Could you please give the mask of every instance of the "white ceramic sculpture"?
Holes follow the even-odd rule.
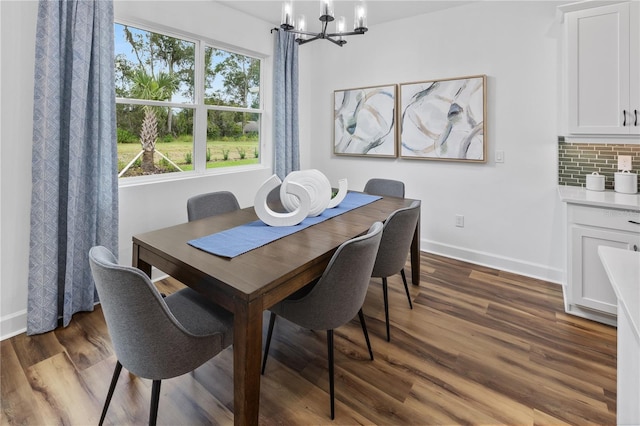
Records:
[[[328,208],[334,208],[338,206],[344,199],[347,195],[348,189],[347,179],[343,178],[338,181],[338,192],[335,197],[331,199],[327,207]]]
[[[344,199],[348,191],[347,179],[340,179],[338,183],[338,192],[335,197],[331,198],[331,184],[324,174],[315,169],[291,172],[282,182],[275,174],[264,182],[256,194],[254,202],[254,208],[259,218],[269,226],[292,226],[298,224],[307,217],[314,217],[320,215],[325,209],[337,207]],[[267,195],[280,184],[280,198],[283,206],[289,213],[281,213],[271,210],[267,203]]]
[[[294,211],[299,206],[300,202],[298,198],[289,194],[288,186],[294,182],[305,187],[311,198],[311,203],[308,217],[314,217],[320,215],[327,207],[331,200],[331,184],[325,175],[317,169],[309,169],[308,170],[294,171],[288,174],[282,183],[280,194],[281,201],[284,207],[288,211]]]
[[[311,196],[304,186],[294,182],[288,183],[286,187],[286,195],[290,195],[298,200],[298,207],[287,213],[275,212],[267,206],[267,197],[270,192],[283,182],[274,174],[264,182],[256,194],[254,201],[254,208],[257,215],[265,224],[272,226],[293,226],[298,224],[308,216],[311,203]]]

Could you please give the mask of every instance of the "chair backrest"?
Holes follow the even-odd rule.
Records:
[[[198,338],[187,331],[170,312],[161,295],[146,275],[137,268],[117,265],[116,259],[109,250],[101,246],[90,248],[89,255],[90,265],[105,318],[117,358],[126,369],[138,376],[150,379],[161,379],[178,376],[192,370],[193,366],[185,361],[184,349],[193,345],[193,339]]]
[[[405,194],[405,186],[403,182],[395,180],[387,179],[375,178],[371,178],[366,184],[363,192],[374,195],[387,196],[391,196],[400,198],[404,198]]]
[[[374,277],[388,277],[397,274],[404,268],[420,213],[421,202],[416,200],[408,207],[392,212],[386,220],[384,224],[383,233],[372,275]]]
[[[218,191],[194,196],[188,199],[187,204],[188,221],[192,221],[208,217],[233,211],[240,209],[237,199],[234,194],[228,191]]]
[[[286,318],[291,312],[296,316],[295,322],[304,327],[316,330],[327,330],[336,328],[348,322],[355,317],[363,305],[371,277],[371,273],[381,238],[383,226],[381,222],[375,222],[370,228],[367,234],[352,239],[344,243],[337,249],[319,280],[306,296],[286,304],[287,313],[282,313]]]

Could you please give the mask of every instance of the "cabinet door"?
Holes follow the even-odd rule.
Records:
[[[597,252],[598,246],[604,246],[620,248],[630,250],[638,249],[640,235],[635,233],[616,231],[577,225],[571,225],[570,232],[570,249],[571,269],[569,278],[572,295],[572,303],[589,308],[615,315],[617,314],[617,299]]]
[[[630,4],[630,85],[630,102],[629,111],[632,116],[629,129],[631,134],[640,135],[640,2],[635,1]]]
[[[631,117],[629,113],[629,74],[630,70],[629,45],[630,38],[629,13],[629,3],[623,3],[583,10],[568,14],[567,18],[568,32],[568,94],[569,132],[576,134],[628,134],[631,128],[628,124]]]

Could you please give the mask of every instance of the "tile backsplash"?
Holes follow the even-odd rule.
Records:
[[[618,155],[627,155],[632,157],[632,171],[638,173],[640,182],[640,144],[613,144],[591,143],[570,143],[559,140],[558,145],[558,181],[559,185],[580,186],[585,186],[586,180],[585,175],[595,172],[605,176],[605,189],[614,189],[614,173],[618,171]]]

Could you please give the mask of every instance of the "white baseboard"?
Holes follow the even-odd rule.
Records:
[[[0,317],[0,340],[4,340],[25,332],[26,332],[27,315],[27,311],[26,309],[6,316]]]
[[[549,266],[525,261],[518,259],[501,256],[486,252],[472,250],[465,248],[423,239],[421,242],[421,250],[427,252],[492,268],[554,283],[562,284],[564,279],[564,271],[557,268],[553,268]]]

